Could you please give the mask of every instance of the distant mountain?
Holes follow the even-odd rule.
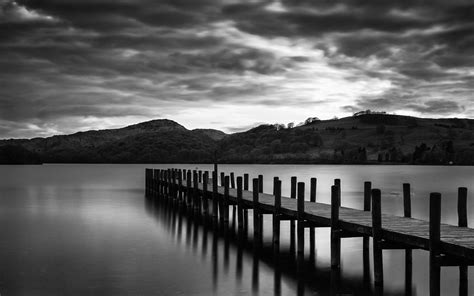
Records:
[[[189,130],[174,121],[164,119],[145,122],[117,129],[80,132],[75,134],[43,138],[7,140],[0,141],[0,163],[36,163],[40,161],[66,163],[207,163],[217,161],[223,163],[402,163],[425,164],[474,164],[474,120],[466,119],[430,119],[382,114],[364,114],[335,120],[319,120],[312,118],[302,125],[292,128],[286,128],[282,125],[262,125],[242,133],[226,134],[218,130],[204,129]]]
[[[111,163],[172,162],[206,162],[210,161],[216,146],[215,140],[204,133],[191,131],[173,121],[165,119],[161,120],[154,120],[133,125],[118,129],[114,129],[80,132],[74,134],[49,137],[45,138],[36,138],[29,140],[24,139],[0,141],[0,146],[8,145],[15,147],[21,147],[26,150],[37,155],[44,162],[71,163]]]

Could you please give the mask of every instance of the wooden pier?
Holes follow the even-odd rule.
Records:
[[[217,221],[227,229],[237,227],[238,233],[248,233],[248,210],[252,210],[253,240],[256,255],[263,245],[263,215],[273,215],[273,237],[272,241],[274,261],[278,261],[280,245],[280,220],[290,220],[290,252],[297,252],[297,266],[301,266],[304,261],[305,227],[310,229],[310,249],[314,249],[314,227],[329,227],[331,231],[331,269],[340,269],[341,238],[362,237],[364,244],[364,256],[368,256],[369,240],[372,236],[373,246],[373,276],[375,289],[379,294],[383,294],[383,266],[382,253],[384,249],[403,249],[406,254],[406,281],[411,281],[412,249],[422,249],[430,252],[429,266],[430,274],[430,295],[440,295],[440,270],[442,266],[459,266],[460,276],[459,295],[468,295],[468,265],[474,265],[474,229],[467,228],[467,189],[463,187],[458,189],[458,226],[441,224],[441,195],[437,193],[430,193],[430,221],[411,218],[410,184],[403,184],[404,217],[381,214],[381,190],[371,188],[371,182],[364,183],[364,210],[341,207],[341,181],[337,178],[331,188],[331,204],[318,203],[316,199],[317,178],[311,178],[309,202],[305,197],[305,182],[298,182],[296,177],[291,178],[291,197],[282,197],[281,192],[281,180],[277,177],[273,177],[273,194],[263,193],[263,175],[251,180],[252,188],[249,188],[249,175],[238,176],[235,183],[234,172],[227,176],[221,172],[219,183],[217,171],[208,172],[174,169],[146,169],[146,198],[163,199],[171,203],[187,208],[192,212]],[[230,207],[233,211],[233,223],[229,225]],[[406,294],[411,294],[407,289]]]

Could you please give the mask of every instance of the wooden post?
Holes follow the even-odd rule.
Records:
[[[273,180],[273,191],[272,193],[275,197],[276,184],[279,179],[279,177],[274,177]]]
[[[340,259],[341,243],[339,223],[339,218],[340,198],[339,189],[337,185],[333,185],[331,188],[331,219],[330,223],[331,229],[331,268],[340,268]]]
[[[203,178],[202,180],[203,174],[202,170],[199,170],[198,173],[198,182],[201,183],[202,183],[202,182]]]
[[[405,295],[412,295],[412,249],[405,249]],[[411,189],[409,183],[403,183],[403,195],[404,213],[404,217],[411,218],[412,213],[411,212]]]
[[[243,190],[248,191],[249,189],[249,174],[245,173],[244,176],[244,186]]]
[[[281,200],[281,181],[277,179],[274,179],[274,194],[275,198],[273,218],[273,250],[275,262],[278,262],[279,255],[280,249],[280,222]]]
[[[305,192],[305,182],[298,182],[297,201],[297,222],[298,220],[297,229],[297,234],[298,240],[297,249],[297,268],[299,273],[302,273],[304,269],[303,267],[304,263],[304,217],[304,208],[305,196],[304,198]]]
[[[372,186],[371,182],[367,181],[365,182],[364,183],[364,203],[363,207],[364,211],[370,211],[371,209],[371,192]]]
[[[198,173],[195,169],[193,172],[193,198],[194,210],[196,213],[200,211],[200,202],[198,184],[199,184],[198,179]]]
[[[309,230],[309,240],[310,258],[309,258],[311,263],[315,262],[315,249],[316,251],[315,244],[315,227],[310,227]],[[317,182],[317,179],[315,178],[311,178],[310,181],[310,202],[316,203]]]
[[[224,181],[224,190],[223,209],[223,221],[225,224],[227,226],[229,222],[229,176],[225,176]]]
[[[203,206],[203,214],[206,219],[209,213],[208,193],[209,172],[208,171],[205,171],[203,175],[203,190],[202,194]]]
[[[215,174],[218,174],[218,164],[216,163],[214,163],[213,171],[217,173]]]
[[[294,220],[290,220],[290,253],[293,254],[295,253],[296,245],[295,223],[295,221]],[[290,196],[291,197],[289,198],[296,199],[297,181],[297,177],[292,175],[291,179]]]
[[[258,175],[258,179],[259,183],[257,184],[259,184],[258,191],[259,193],[263,193],[263,175]]]
[[[186,180],[188,175],[188,173],[186,169],[183,169],[183,180]]]
[[[192,174],[191,170],[189,170],[187,171],[186,182],[187,189],[186,192],[186,199],[187,207],[190,208],[191,208],[192,204]]]
[[[382,245],[381,247],[382,239],[382,230],[381,207],[381,191],[378,189],[372,189],[371,193],[372,195],[372,223],[373,239],[374,273],[374,284],[377,286],[383,286],[383,266]]]
[[[225,174],[226,173],[222,172],[220,174],[220,182],[221,186],[224,186],[225,180]]]
[[[242,185],[243,187],[243,179],[240,175],[238,178],[237,176],[237,197],[238,217],[238,230],[241,234],[244,226],[243,215],[243,199],[242,201],[243,190]]]
[[[257,249],[261,248],[260,247],[260,221],[259,200],[259,181],[256,177],[253,180],[253,216],[254,238],[254,243]]]
[[[182,179],[183,177],[182,172],[183,171],[179,170],[178,175],[178,189],[177,187],[178,193],[178,201],[181,205],[183,202],[183,196],[182,185],[183,181]]]
[[[234,189],[236,188],[235,185],[235,177],[234,172],[231,172],[230,175],[230,188]]]
[[[468,227],[467,212],[467,187],[459,187],[458,190],[458,227]],[[466,296],[468,295],[468,265],[463,264],[459,266],[459,295]]]
[[[213,187],[212,197],[213,207],[213,211],[212,215],[214,219],[217,219],[218,217],[218,202],[217,177],[218,179],[217,171],[213,171],[213,179],[212,177]]]
[[[176,175],[177,173],[175,169],[172,169],[171,172],[171,181],[172,195],[173,205],[175,205],[177,200],[177,186],[176,181],[177,177]]]
[[[439,260],[440,252],[440,241],[441,207],[441,193],[430,193],[430,210],[429,233],[429,240],[430,262],[430,296],[440,296],[440,264]]]

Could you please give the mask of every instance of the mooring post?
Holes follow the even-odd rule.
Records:
[[[310,258],[309,258],[312,263],[315,261],[315,227],[310,227],[309,230],[309,240]],[[317,182],[317,178],[311,178],[310,181],[310,202],[316,203]]]
[[[186,169],[183,169],[183,180],[186,180],[188,175],[188,173]]]
[[[254,242],[257,249],[261,248],[260,247],[260,220],[259,199],[259,179],[254,177],[253,182],[253,218],[254,238]]]
[[[245,172],[243,182],[244,182],[243,186],[244,186],[243,190],[246,191],[250,190],[249,189],[249,174]],[[248,231],[248,210],[246,209],[244,209],[244,228],[246,234]]]
[[[458,227],[468,227],[467,212],[467,187],[458,187]],[[468,264],[463,264],[459,266],[459,295],[466,296],[468,295]]]
[[[373,237],[374,275],[374,284],[377,286],[383,286],[383,267],[382,244],[382,230],[381,207],[381,191],[378,189],[372,189],[371,193],[372,197],[372,227]]]
[[[226,173],[222,172],[220,174],[220,182],[221,186],[224,186],[225,180],[225,174]]]
[[[182,170],[179,170],[178,173],[178,189],[177,187],[178,193],[178,200],[179,204],[181,204],[183,203],[183,199],[182,182],[183,182],[182,179],[183,178],[182,174]]]
[[[263,193],[263,175],[258,175],[258,179],[259,183],[257,184],[259,184],[258,191],[259,193]]]
[[[235,176],[234,172],[231,172],[230,175],[230,188],[234,189],[236,188],[235,183]]]
[[[274,258],[275,262],[278,262],[279,255],[280,249],[280,225],[281,197],[281,182],[278,178],[274,178],[274,188],[273,190],[275,199],[274,202],[273,225],[273,248]]]
[[[243,187],[242,189],[243,184],[243,180],[241,176],[237,177],[237,201],[238,215],[237,213],[238,219],[238,230],[241,234],[244,226],[243,223],[243,199],[242,201],[243,195]]]
[[[227,228],[229,221],[229,176],[225,176],[224,183],[224,192],[223,207],[224,211],[223,212],[224,214],[223,221],[225,224],[226,228]]]
[[[198,179],[199,181],[198,173],[195,169],[193,172],[193,198],[194,210],[196,213],[200,212],[200,203],[199,192],[198,183],[199,185]]]
[[[213,205],[212,212],[212,216],[215,221],[218,217],[218,200],[217,177],[218,179],[217,171],[213,171],[212,176],[213,174],[212,181],[213,188],[212,195],[212,201]]]
[[[331,268],[336,269],[340,268],[340,261],[341,243],[339,221],[340,195],[339,188],[336,184],[331,187],[331,218],[330,222],[331,232]]]
[[[304,230],[305,216],[304,212],[305,192],[305,182],[298,182],[297,201],[297,234],[298,240],[297,249],[297,268],[299,273],[302,273],[304,269],[303,267],[304,263]]]
[[[199,183],[202,183],[203,172],[204,171],[200,170],[198,172],[198,179]]]
[[[214,162],[213,171],[217,173],[215,174],[218,174],[218,165],[219,164],[215,163]]]
[[[440,264],[439,260],[440,252],[440,237],[441,215],[441,193],[430,193],[430,210],[429,233],[430,269],[430,296],[440,296]]]
[[[209,213],[208,193],[209,172],[207,171],[205,171],[203,175],[203,189],[202,193],[203,207],[203,214],[205,218],[207,218]]]
[[[405,295],[412,295],[412,250],[407,248],[405,251]],[[403,183],[403,195],[404,213],[404,217],[411,218],[412,213],[411,212],[411,187],[409,183]]]
[[[244,174],[244,180],[243,178],[244,183],[243,186],[244,186],[243,190],[248,191],[249,189],[249,174],[247,173]]]
[[[189,208],[193,209],[192,208],[192,173],[190,169],[189,171],[188,169],[186,179],[187,185],[186,196],[188,209]]]
[[[293,254],[295,253],[296,245],[295,223],[295,222],[292,218],[292,220],[290,220],[290,253]],[[291,179],[290,196],[291,199],[296,199],[297,183],[297,177],[292,175]]]
[[[363,210],[369,212],[371,209],[371,189],[372,185],[371,182],[367,181],[365,182],[364,183],[364,193]],[[363,254],[364,258],[369,256],[369,242],[370,236],[364,236],[363,239]]]

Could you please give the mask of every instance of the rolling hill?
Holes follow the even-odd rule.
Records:
[[[164,119],[145,122],[118,129],[91,131],[45,138],[1,140],[0,145],[0,163],[31,163],[44,162],[67,163],[205,163],[217,161],[223,163],[394,163],[433,164],[474,164],[474,120],[466,119],[431,119],[382,114],[363,114],[361,115],[332,120],[311,120],[300,126],[289,128],[279,125],[262,125],[241,133],[227,134],[217,130],[201,129],[188,130],[176,122]]]

